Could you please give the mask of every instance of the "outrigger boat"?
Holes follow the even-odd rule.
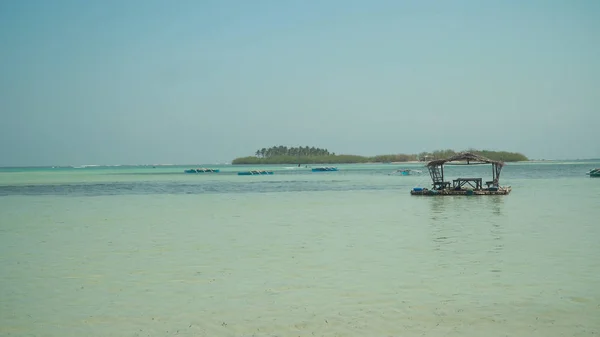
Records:
[[[315,167],[317,168],[312,168],[312,172],[318,172],[333,171],[337,171],[339,170],[335,167]]]
[[[257,170],[252,170],[250,171],[244,171],[236,173],[239,175],[272,175],[273,173],[273,171]]]
[[[593,169],[587,173],[585,174],[588,175],[591,177],[600,177],[600,168],[595,168],[597,169]]]
[[[391,175],[398,173],[401,175],[405,175],[403,176],[410,175],[420,174],[423,172],[419,170],[405,169],[400,169],[388,174]]]
[[[219,169],[203,168],[198,168],[196,169],[188,169],[183,172],[188,173],[217,173],[221,171]]]

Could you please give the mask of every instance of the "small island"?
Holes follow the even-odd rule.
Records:
[[[232,161],[232,165],[239,165],[244,164],[248,165],[265,164],[339,164],[362,163],[372,163],[425,162],[454,156],[460,153],[453,150],[439,150],[431,152],[424,152],[417,154],[393,154],[370,156],[364,156],[345,154],[337,154],[326,149],[306,146],[294,147],[280,146],[267,148],[263,148],[256,151],[253,156],[237,158]],[[497,161],[509,162],[528,161],[527,157],[520,153],[501,151],[494,151],[469,149],[468,152]]]

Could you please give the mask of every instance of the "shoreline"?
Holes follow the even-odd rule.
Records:
[[[383,165],[391,165],[414,164],[421,164],[426,165],[428,161],[404,161],[400,162],[359,162],[337,163],[304,163],[300,164],[300,167],[307,166],[320,166],[343,165],[355,164],[370,165],[378,164]],[[233,164],[232,162],[231,166],[247,165],[258,166],[281,165],[290,165],[297,166],[299,163],[271,163],[241,164]],[[559,161],[561,160],[528,160],[526,161],[505,161],[506,164],[511,163],[542,163]]]
[[[255,155],[235,158],[231,162],[232,165],[244,164],[276,164],[305,165],[356,164],[360,163],[369,164],[413,164],[422,162],[424,163],[437,158],[449,158],[465,151],[458,152],[453,150],[439,150],[431,152],[424,152],[417,154],[388,154],[369,156],[346,154],[341,154],[329,153],[327,149],[303,148],[293,148],[289,149],[282,146],[277,146],[266,149],[264,148],[256,151]],[[491,160],[495,160],[507,162],[526,161],[530,158],[518,152],[478,150],[473,149],[468,151]]]
[[[366,165],[372,165],[376,164],[385,165],[390,165],[413,164],[417,164],[421,163],[426,164],[426,162],[416,161],[408,161],[404,162],[358,162],[336,163],[301,163],[299,167],[310,166],[321,166],[344,165],[357,164]],[[255,166],[283,165],[287,165],[298,166],[298,163],[258,163],[254,164],[250,163],[248,164],[244,163],[242,164],[229,164],[232,166],[248,165]]]

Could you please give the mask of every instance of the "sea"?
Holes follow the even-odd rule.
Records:
[[[501,172],[500,183],[513,189],[506,196],[410,196],[413,187],[430,187],[431,179],[423,164],[339,164],[337,172],[311,172],[311,166],[163,165],[0,168],[0,336],[225,336],[230,337],[271,336],[458,336],[462,337],[499,336],[600,336],[600,178],[585,176],[590,169],[600,167],[599,160],[508,163]],[[445,173],[448,180],[458,177],[480,177],[491,181],[492,167],[486,166],[447,166]],[[196,167],[219,168],[219,173],[186,174],[183,170]],[[273,175],[241,176],[236,172],[254,169],[273,170]],[[400,169],[422,170],[418,174],[405,176],[393,173]]]

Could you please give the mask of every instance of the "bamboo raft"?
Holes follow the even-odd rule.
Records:
[[[495,190],[484,189],[476,190],[463,190],[443,189],[439,190],[429,189],[418,189],[418,188],[411,190],[410,194],[418,196],[440,196],[457,195],[461,196],[474,195],[508,195],[512,189],[509,185],[508,187],[502,187]]]

